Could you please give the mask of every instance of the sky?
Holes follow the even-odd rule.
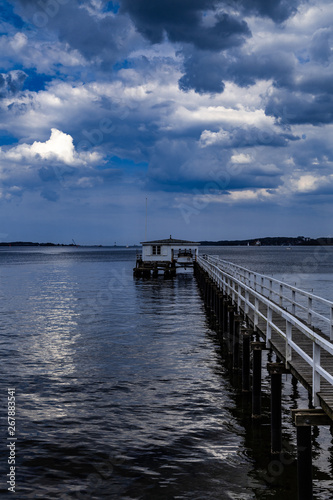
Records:
[[[144,240],[146,223],[148,240],[170,237],[194,240],[248,239],[269,236],[333,236],[333,3],[329,0],[118,0],[2,0],[0,8],[0,114],[0,241],[34,241],[59,243],[132,245]]]

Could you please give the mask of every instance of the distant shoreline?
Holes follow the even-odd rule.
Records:
[[[0,247],[16,247],[20,246],[29,247],[62,247],[83,248],[140,248],[140,245],[79,245],[71,243],[71,244],[50,243],[26,242],[17,241],[15,242],[0,242]]]
[[[333,237],[328,237],[312,238],[300,236],[301,237],[270,237],[241,240],[226,240],[214,241],[206,240],[197,242],[202,246],[284,246],[288,247],[295,246],[333,246]],[[78,245],[73,243],[67,244],[46,242],[48,243],[15,241],[16,242],[0,242],[0,247],[15,247],[19,246],[30,247],[57,247],[88,248],[141,248],[141,245]]]

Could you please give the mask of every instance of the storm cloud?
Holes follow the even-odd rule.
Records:
[[[292,231],[297,232],[307,214],[318,221],[309,236],[323,236],[332,217],[333,153],[332,139],[333,115],[332,4],[326,0],[182,0],[121,0],[117,2],[98,0],[47,0],[40,2],[29,0],[4,0],[0,19],[2,64],[0,71],[0,203],[3,209],[2,232],[9,234],[15,226],[20,233],[19,212],[31,222],[52,212],[54,218],[72,214],[73,226],[68,222],[66,233],[77,237],[73,231],[82,216],[88,223],[87,234],[95,235],[94,224],[105,225],[105,240],[96,243],[118,240],[127,227],[137,242],[143,239],[140,230],[146,197],[154,207],[151,217],[151,238],[160,237],[161,219],[168,234],[178,228],[181,237],[221,239],[214,230],[226,208],[230,217],[238,210],[257,222],[244,229],[259,238],[260,212],[277,221],[275,233],[284,232],[287,209],[295,214]],[[30,239],[38,239],[38,224],[31,223],[36,235]],[[271,224],[261,231],[271,231]]]

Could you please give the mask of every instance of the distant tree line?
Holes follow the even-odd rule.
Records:
[[[0,246],[74,246],[73,244],[69,245],[60,244],[48,243],[43,243],[29,242],[25,242],[17,241],[15,242],[0,242]]]
[[[202,246],[261,246],[322,246],[333,245],[333,238],[327,237],[328,238],[322,237],[314,239],[302,236],[297,237],[269,237],[252,239],[242,240],[232,240],[210,241],[199,241]]]

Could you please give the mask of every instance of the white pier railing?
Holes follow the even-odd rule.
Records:
[[[252,313],[254,327],[256,328],[261,320],[261,325],[264,324],[264,332],[267,347],[271,346],[272,330],[282,336],[285,342],[285,361],[287,366],[292,362],[293,350],[312,368],[312,399],[315,406],[320,404],[318,396],[320,389],[321,376],[333,387],[333,375],[323,368],[321,361],[321,355],[324,350],[332,357],[332,372],[333,370],[333,344],[314,331],[312,327],[306,324],[296,316],[298,310],[306,310],[310,325],[314,316],[319,316],[330,324],[330,336],[332,341],[332,317],[333,303],[270,277],[252,271],[212,256],[200,256],[197,263],[204,269],[223,292],[231,297],[234,303],[247,314]],[[293,339],[293,328],[300,332],[312,342],[312,356],[306,353]],[[317,313],[314,309],[314,304],[317,301],[327,306],[329,312],[327,316]],[[291,313],[284,308],[286,303],[291,304],[292,308]],[[287,295],[286,291],[290,292],[291,296]]]
[[[214,256],[207,256],[208,261],[213,263],[220,269],[232,275],[248,286],[291,312],[292,316],[298,316],[305,320],[310,326],[316,326],[316,322],[323,333],[328,335],[331,341],[333,338],[333,302],[308,292],[269,276],[257,273]]]

